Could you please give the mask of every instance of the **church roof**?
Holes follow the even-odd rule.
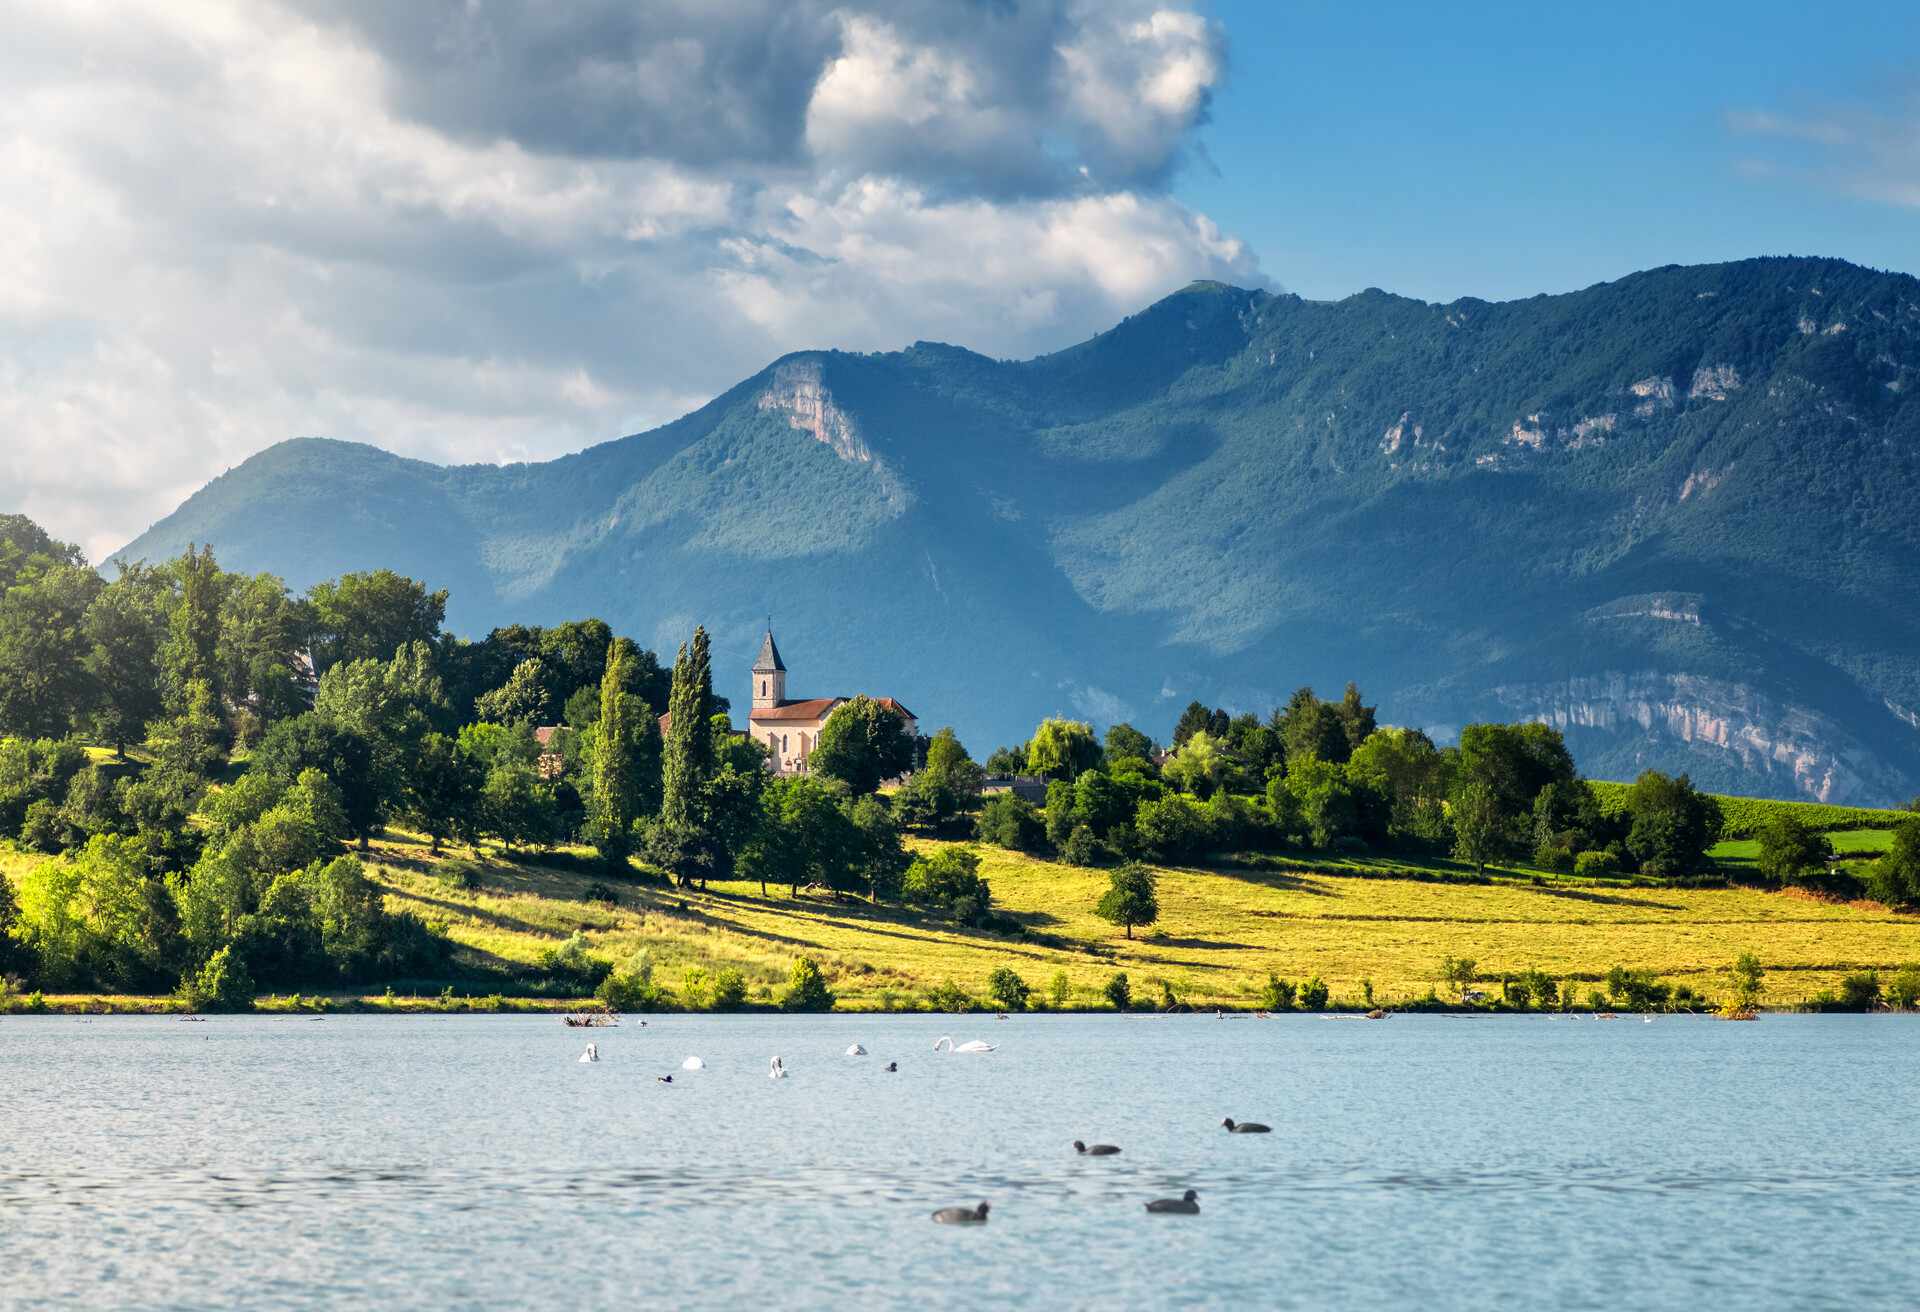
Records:
[[[754,664],[752,672],[756,674],[786,671],[770,628],[765,633],[762,646]]]
[[[775,707],[753,709],[750,713],[751,721],[809,721],[823,719],[845,699],[833,697],[786,701]]]
[[[846,696],[785,701],[774,707],[753,709],[750,713],[750,720],[755,722],[770,721],[778,722],[823,720],[838,706],[850,700]],[[918,721],[916,717],[903,705],[888,696],[872,699],[908,719]]]

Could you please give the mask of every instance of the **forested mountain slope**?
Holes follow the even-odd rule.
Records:
[[[276,571],[297,589],[344,570],[388,566],[453,590],[449,620],[465,630],[594,614],[669,652],[698,618],[716,632],[715,664],[744,678],[764,615],[772,613],[798,696],[867,690],[899,697],[930,725],[952,722],[979,749],[1020,736],[1044,712],[1133,721],[1163,736],[1189,698],[1263,711],[1303,682],[1331,690],[1356,677],[1386,720],[1446,731],[1472,718],[1543,717],[1563,727],[1588,773],[1617,778],[1656,764],[1725,790],[1885,803],[1920,791],[1920,283],[1831,260],[1765,259],[1650,271],[1567,295],[1434,306],[1373,290],[1333,303],[1197,283],[1077,347],[1027,362],[1003,362],[928,342],[894,353],[790,355],[677,423],[541,465],[443,468],[314,438],[278,444],[212,483],[122,553],[155,559],[210,541],[228,568]]]

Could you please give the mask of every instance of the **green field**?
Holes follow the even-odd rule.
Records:
[[[1791,814],[1812,828],[1827,831],[1887,830],[1914,815],[1911,811],[1850,807],[1819,803],[1711,794],[1720,806],[1724,821],[1724,837],[1731,839],[1751,838],[1768,817],[1779,814]],[[1590,781],[1604,814],[1619,815],[1625,813],[1630,783]]]
[[[1889,829],[1842,829],[1828,831],[1826,836],[1833,846],[1835,854],[1848,865],[1870,861],[1890,850],[1893,836]],[[1724,839],[1708,851],[1709,857],[1725,868],[1737,870],[1756,866],[1761,845],[1756,838]]]

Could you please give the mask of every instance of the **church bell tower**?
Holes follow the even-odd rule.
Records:
[[[752,672],[753,686],[752,706],[754,710],[772,709],[785,701],[786,670],[769,626]]]

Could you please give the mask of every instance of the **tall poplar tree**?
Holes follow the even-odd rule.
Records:
[[[613,642],[608,651],[600,691],[600,714],[595,733],[592,773],[590,834],[603,860],[612,868],[625,869],[630,851],[631,825],[638,811],[638,770],[629,702],[633,696],[625,690],[631,646],[625,639]]]
[[[715,767],[712,688],[708,639],[703,628],[696,627],[691,644],[681,646],[674,666],[669,697],[669,721],[662,753],[662,792],[660,818],[648,831],[648,857],[687,884],[706,879],[721,854],[716,847],[723,840],[710,822],[709,795]]]
[[[696,627],[691,644],[681,646],[674,668],[669,703],[669,725],[663,751],[662,821],[672,829],[690,832],[698,829],[703,819],[703,802],[706,786],[714,767],[712,736],[712,687],[708,636],[703,627]]]

